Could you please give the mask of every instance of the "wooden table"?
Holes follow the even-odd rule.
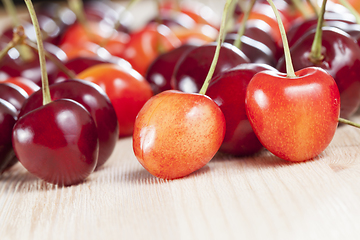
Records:
[[[119,239],[174,240],[245,239],[317,239],[333,240],[344,239],[360,239],[360,130],[347,126],[339,128],[330,146],[314,160],[302,163],[289,163],[274,156],[265,150],[254,156],[241,158],[218,154],[207,166],[185,178],[169,181],[158,179],[149,174],[138,162],[133,154],[131,137],[119,140],[111,158],[102,168],[95,172],[83,184],[67,187],[60,187],[45,183],[30,174],[19,164],[0,177],[0,240],[22,240],[39,239],[54,240],[58,239],[77,240]],[[351,120],[360,122],[359,114]],[[142,8],[148,8],[143,3]]]

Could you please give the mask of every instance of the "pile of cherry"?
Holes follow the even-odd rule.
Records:
[[[25,36],[3,56],[0,62],[0,160],[0,173],[9,170],[19,160],[28,171],[47,182],[62,185],[69,185],[81,182],[109,159],[119,138],[132,136],[134,153],[141,164],[154,176],[170,179],[186,176],[207,164],[218,151],[237,156],[252,155],[265,147],[277,156],[290,161],[304,161],[315,157],[328,146],[338,125],[339,114],[344,118],[350,118],[360,106],[360,26],[352,12],[338,3],[327,2],[322,31],[321,59],[312,60],[312,50],[318,19],[314,13],[317,9],[306,1],[299,1],[305,10],[301,11],[292,1],[274,0],[285,28],[295,71],[296,80],[280,73],[288,70],[277,20],[268,2],[258,0],[246,15],[247,5],[233,5],[234,12],[225,20],[233,25],[224,38],[225,43],[219,45],[223,39],[214,40],[225,30],[219,27],[216,15],[208,6],[195,2],[160,1],[157,15],[138,30],[131,30],[132,14],[122,6],[110,1],[92,1],[84,3],[84,21],[68,7],[54,3],[45,3],[35,8],[47,54],[46,65],[50,99],[46,100],[44,77],[41,73],[35,30],[31,21],[22,20],[15,34],[11,26],[0,36],[0,45],[2,50],[24,30]],[[218,50],[218,60],[211,76],[209,71]],[[244,32],[240,39],[237,30],[244,25]],[[209,77],[208,86],[203,81]]]

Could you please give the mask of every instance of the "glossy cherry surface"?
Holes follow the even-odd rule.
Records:
[[[42,179],[53,184],[68,185],[79,183],[83,181],[93,172],[96,166],[97,162],[99,147],[96,125],[92,117],[84,107],[74,101],[62,99],[52,102],[22,116],[17,122],[14,127],[12,140],[15,153],[21,163],[29,172]]]
[[[12,129],[16,122],[17,118],[17,111],[13,105],[6,101],[0,98],[0,131],[1,135],[0,142],[0,174],[5,170],[13,165],[18,160],[14,161],[15,155],[12,146]]]
[[[167,52],[160,55],[151,63],[145,76],[146,79],[150,84],[154,94],[157,94],[163,91],[172,89],[171,84],[171,78],[173,74],[175,66],[181,57],[189,51],[197,46],[193,44],[185,44],[168,52]]]
[[[150,85],[139,73],[132,69],[130,70],[114,64],[98,64],[78,74],[77,78],[90,81],[100,86],[107,94],[115,110],[119,124],[119,137],[129,136],[133,133],[133,129],[136,116],[147,100],[151,98],[153,94]]]
[[[50,87],[51,100],[66,99],[71,99],[82,105],[90,113],[96,124],[99,141],[99,154],[97,163],[97,167],[102,166],[108,159],[111,155],[115,147],[118,137],[119,128],[115,111],[109,99],[103,90],[95,84],[87,81],[79,80],[67,80],[62,82],[53,84]],[[30,96],[28,100],[24,104],[18,117],[20,117],[33,110],[42,106],[42,102],[43,96],[42,91],[38,91]]]
[[[23,104],[28,97],[28,95],[23,89],[19,87],[14,84],[10,83],[0,83],[0,98],[5,100],[9,102],[11,104],[18,110],[19,112]]]
[[[313,158],[322,152],[330,143],[334,135],[338,125],[338,119],[340,111],[340,98],[338,89],[336,84],[332,77],[322,69],[309,67],[295,72],[296,78],[288,78],[285,74],[272,71],[264,71],[255,75],[248,85],[246,95],[246,110],[253,129],[263,146],[277,156],[283,159],[291,161],[305,161]]]
[[[141,164],[152,174],[157,177],[167,179],[172,179],[184,177],[206,165],[213,157],[218,150],[224,137],[225,131],[225,119],[219,107],[208,97],[204,95],[184,93],[179,91],[169,90],[156,95],[146,103],[139,113],[136,119],[133,137],[133,147],[135,155]]]
[[[311,31],[293,46],[290,50],[291,54],[293,57],[293,64],[295,71],[299,70],[306,67],[313,66],[321,67],[325,70],[334,78],[339,89],[341,100],[341,117],[348,118],[355,113],[360,104],[360,71],[360,49],[356,42],[347,34],[339,29],[328,27],[323,27],[322,44],[322,54],[325,58],[318,63],[314,63],[309,59],[312,43],[314,39],[315,31]],[[279,71],[284,72],[285,70],[285,65],[283,57],[279,62],[277,67]]]
[[[206,94],[219,106],[225,116],[226,124],[226,132],[224,140],[220,148],[220,151],[239,156],[252,154],[257,152],[263,148],[262,144],[259,141],[254,133],[246,114],[245,99],[246,89],[250,81],[255,74],[261,71],[268,70],[276,72],[278,71],[276,69],[265,64],[260,64],[251,63],[247,64],[241,64],[223,72],[216,77],[212,79]]]
[[[274,67],[276,66],[277,62],[273,52],[264,44],[263,43],[256,40],[250,38],[246,36],[242,36],[241,39],[241,45],[240,49],[249,59],[251,63],[260,63],[267,64]],[[224,41],[228,43],[233,44],[237,38],[238,34],[227,34]]]
[[[24,59],[16,48],[12,48],[4,58],[0,60],[0,74],[5,73],[11,77],[18,77],[20,76],[31,80],[40,86],[41,84],[41,76],[39,60],[37,51],[31,50],[31,59]],[[58,47],[52,44],[48,43],[44,43],[44,46],[47,52],[51,54],[60,61],[64,62],[67,58],[66,54]],[[47,70],[49,77],[49,82],[52,83],[53,81],[54,75],[57,70],[57,67],[52,61],[48,60],[46,62]]]
[[[32,81],[31,80],[20,77],[12,77],[2,81],[0,81],[1,82],[6,83],[10,83],[16,85],[24,90],[27,94],[29,96],[33,93],[39,90],[40,88],[39,86]]]
[[[171,86],[175,89],[190,93],[195,93],[199,91],[208,73],[215,51],[216,47],[216,43],[212,43],[204,45],[195,48],[185,54],[177,63],[175,67],[171,82]],[[218,61],[213,75],[214,77],[218,74],[230,68],[238,65],[244,63],[248,63],[249,60],[242,51],[232,45],[228,43],[224,43],[221,47]]]

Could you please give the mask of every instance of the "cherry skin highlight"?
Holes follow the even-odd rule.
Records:
[[[133,136],[133,147],[135,155],[141,164],[153,175],[160,178],[169,179],[174,179],[184,177],[206,165],[213,157],[218,150],[223,140],[225,132],[225,121],[224,116],[219,108],[209,97],[199,94],[191,94],[173,90],[169,90],[158,94],[151,98],[143,107],[136,118]]]
[[[330,143],[334,135],[338,125],[338,120],[340,112],[340,94],[334,79],[325,71],[319,68],[309,67],[295,72],[296,78],[288,78],[285,74],[272,71],[264,71],[257,74],[253,77],[248,86],[246,93],[246,107],[247,115],[253,129],[261,143],[271,152],[275,155],[285,160],[297,162],[312,159],[322,152]]]
[[[14,127],[12,141],[15,153],[21,163],[29,172],[42,179],[53,184],[64,185],[70,185],[80,183],[93,172],[96,166],[98,157],[99,143],[96,126],[95,122],[87,110],[82,106],[74,101],[62,99],[54,101],[26,114],[19,119]]]

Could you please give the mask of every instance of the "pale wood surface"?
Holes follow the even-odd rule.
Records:
[[[219,154],[204,168],[182,179],[167,181],[153,177],[137,162],[132,150],[132,138],[120,139],[110,160],[99,170],[93,173],[85,183],[69,187],[59,187],[45,183],[29,174],[19,163],[10,171],[0,176],[0,240],[61,239],[73,240],[124,239],[144,239],[148,240],[177,239],[181,240],[202,239],[360,239],[360,130],[347,126],[339,128],[330,146],[316,159],[302,163],[289,163],[275,157],[265,150],[255,156],[240,158]],[[360,123],[360,115],[352,119]]]

